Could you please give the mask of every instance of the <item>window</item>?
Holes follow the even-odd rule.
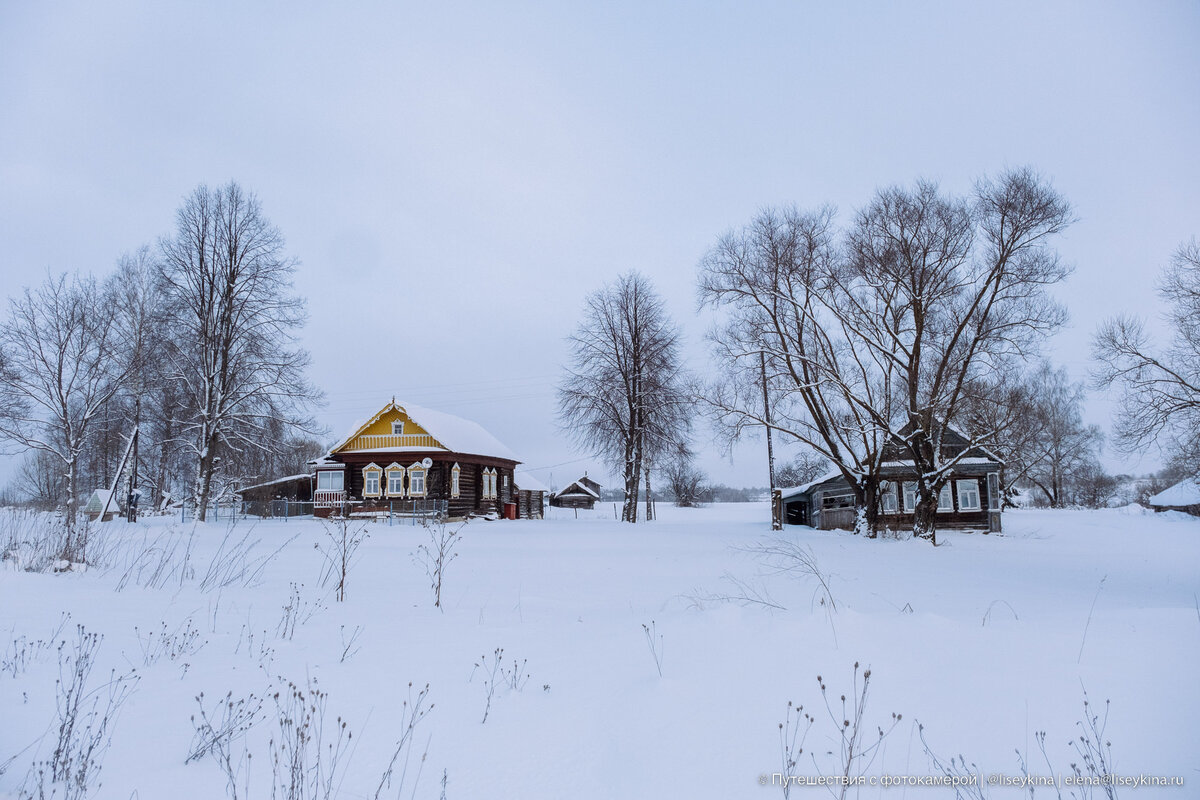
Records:
[[[460,495],[460,479],[461,469],[457,463],[452,467],[451,474],[451,487],[450,496],[457,499]]]
[[[317,491],[343,491],[344,487],[344,473],[340,470],[326,470],[317,472]]]
[[[391,423],[391,430],[393,435],[403,435],[404,431],[404,422],[401,420],[396,420]]]
[[[973,479],[969,480],[961,480],[957,482],[959,507],[961,511],[976,511],[981,509],[978,481]]]
[[[917,493],[915,483],[909,482],[903,483],[904,501],[904,510],[908,512],[915,511],[917,504]]]
[[[504,474],[503,479],[503,491],[507,494],[509,487],[509,476]]]
[[[380,494],[380,486],[382,470],[376,464],[371,464],[363,469],[364,481],[364,497],[378,497]]]
[[[894,482],[881,482],[881,507],[882,513],[889,514],[898,513],[896,489]]]
[[[425,486],[426,470],[417,464],[409,468],[409,475],[410,481],[409,492],[410,496],[417,497],[423,497],[426,493]]]
[[[937,511],[941,513],[954,511],[951,486],[950,481],[947,481],[942,487],[939,493]]]
[[[485,469],[483,473],[483,499],[495,499],[496,495],[496,474],[494,469]]]
[[[404,492],[403,486],[405,469],[397,464],[394,464],[388,467],[387,474],[387,495],[390,497],[402,497]]]
[[[826,509],[853,508],[855,501],[853,493],[831,493],[822,495],[822,507]]]

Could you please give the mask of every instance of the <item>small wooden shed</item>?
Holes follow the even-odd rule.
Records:
[[[100,518],[102,511],[105,517],[100,521],[111,521],[114,517],[123,514],[123,507],[118,498],[114,498],[109,502],[112,493],[110,489],[98,488],[92,493],[82,511],[88,516],[89,520],[95,521]],[[103,512],[107,502],[108,508],[107,512]]]

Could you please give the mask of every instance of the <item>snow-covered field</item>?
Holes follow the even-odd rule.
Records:
[[[838,728],[822,702],[819,674],[839,723],[842,693],[854,697],[855,663],[872,671],[863,724],[867,744],[891,727],[867,774],[927,776],[934,773],[917,728],[944,762],[960,753],[984,774],[1020,775],[1016,749],[1029,757],[1031,775],[1049,774],[1034,734],[1046,730],[1046,751],[1055,772],[1069,773],[1086,689],[1093,710],[1105,713],[1114,774],[1183,777],[1185,787],[1120,789],[1121,797],[1195,797],[1200,789],[1200,607],[1200,519],[1133,511],[1019,511],[1006,514],[1004,535],[940,533],[944,547],[792,528],[781,538],[807,547],[829,590],[805,568],[784,570],[754,547],[781,540],[770,532],[765,504],[734,504],[687,510],[661,506],[659,521],[631,526],[613,522],[611,505],[577,519],[566,510],[545,521],[470,522],[445,573],[442,610],[434,608],[430,582],[414,555],[431,534],[420,527],[372,524],[348,576],[345,602],[335,602],[331,582],[321,588],[323,526],[312,520],[187,524],[161,519],[103,526],[113,567],[58,575],[0,571],[0,768],[0,796],[17,796],[33,762],[51,758],[58,738],[59,649],[34,645],[60,628],[70,654],[78,625],[102,636],[88,686],[104,706],[111,670],[140,676],[111,726],[96,798],[215,798],[227,796],[226,777],[213,756],[184,764],[193,744],[199,692],[210,714],[217,698],[265,697],[258,725],[230,743],[233,756],[253,755],[238,781],[238,798],[271,796],[272,744],[281,738],[274,692],[313,681],[327,694],[326,744],[340,715],[352,732],[334,782],[338,798],[374,797],[405,723],[405,701],[430,685],[401,793],[397,769],[379,797],[439,798],[460,798],[726,798],[783,796],[769,776],[781,771],[780,728],[792,700],[816,717],[794,775],[840,773]],[[256,578],[201,588],[217,548],[248,535],[251,563],[278,550]],[[866,787],[849,792],[854,797],[952,797],[952,789]],[[499,670],[488,709],[488,685],[497,648],[503,648],[504,671],[520,665],[517,691]],[[139,578],[124,565],[154,542]],[[163,572],[147,566],[172,542],[177,547]],[[827,797],[825,788],[792,787],[791,797]],[[984,787],[990,797],[1020,797],[1021,790]],[[289,639],[286,605],[300,611]],[[179,570],[190,539],[190,572]]]

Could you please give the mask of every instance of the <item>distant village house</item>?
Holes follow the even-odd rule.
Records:
[[[969,439],[949,427],[943,434],[943,456],[948,459],[959,456],[939,494],[937,512],[937,527],[945,529],[971,529],[1001,532],[1000,460],[984,448],[977,446],[968,448]],[[821,529],[853,529],[857,513],[854,491],[840,472],[833,472],[801,486],[777,490],[775,499],[776,511],[786,524],[810,526]],[[912,460],[903,458],[904,448],[899,442],[889,444],[885,450],[879,499],[880,526],[894,530],[911,529],[917,504],[916,473]]]
[[[550,506],[555,507],[581,509],[593,509],[595,503],[599,498],[599,494],[601,487],[599,483],[589,478],[585,475],[567,486],[561,491],[550,496]]]

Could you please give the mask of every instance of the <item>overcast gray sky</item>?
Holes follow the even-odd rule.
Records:
[[[1059,246],[1076,271],[1061,291],[1073,321],[1051,344],[1052,358],[1084,377],[1091,333],[1102,318],[1123,310],[1155,314],[1154,276],[1180,242],[1200,233],[1200,3],[590,3],[310,3],[0,2],[0,295],[9,296],[51,271],[109,271],[119,255],[170,231],[179,202],[198,184],[236,180],[256,193],[301,265],[295,280],[312,317],[303,336],[330,404],[320,415],[335,434],[395,396],[478,420],[559,487],[594,462],[573,451],[555,424],[554,386],[585,294],[632,267],[652,277],[684,331],[690,364],[703,370],[705,322],[695,313],[695,263],[717,236],[769,204],[837,205],[845,219],[880,186],[926,177],[963,192],[975,177],[1010,166],[1033,164],[1071,200],[1079,218]],[[766,484],[762,446],[743,447],[731,463],[704,442],[709,473],[735,485]],[[1088,414],[1107,428],[1108,405],[1098,397]]]

